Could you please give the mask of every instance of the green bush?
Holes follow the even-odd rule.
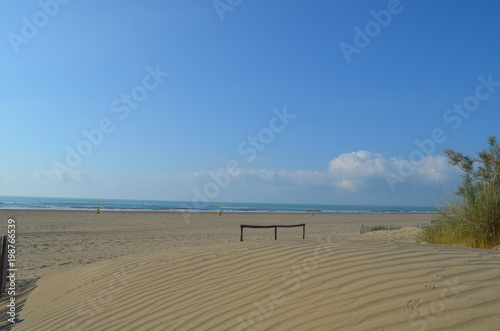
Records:
[[[464,172],[462,184],[457,193],[457,197],[446,200],[438,211],[438,216],[431,227],[424,231],[423,238],[427,242],[435,244],[457,245],[461,246],[481,248],[491,247],[500,243],[500,147],[495,136],[490,136],[489,141],[489,151],[484,150],[479,153],[477,159],[449,149],[445,151],[451,164],[457,166]]]
[[[377,225],[373,227],[371,231],[379,231],[388,230],[390,229],[386,226],[382,225]]]

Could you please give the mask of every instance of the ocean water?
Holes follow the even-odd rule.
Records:
[[[365,205],[305,204],[261,203],[223,202],[207,202],[174,201],[140,200],[105,199],[99,200],[95,199],[61,198],[33,197],[18,197],[0,196],[0,209],[50,210],[94,210],[98,208],[109,211],[155,211],[188,212],[204,211],[215,212],[221,210],[225,212],[281,212],[308,213],[312,211],[323,213],[379,213],[383,212],[390,213],[436,213],[436,208],[427,206],[387,206]]]

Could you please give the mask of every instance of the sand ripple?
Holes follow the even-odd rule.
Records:
[[[173,249],[149,254],[133,255],[61,272],[54,273],[41,278],[36,289],[30,296],[14,330],[446,330],[497,330],[500,323],[500,252],[413,244],[368,241],[333,243],[321,243],[311,240],[302,240],[267,243],[247,242]]]

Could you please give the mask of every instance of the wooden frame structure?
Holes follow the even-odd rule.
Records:
[[[277,228],[284,228],[299,227],[303,227],[303,239],[305,239],[305,223],[301,223],[303,224],[287,225],[243,225],[245,224],[240,225],[241,234],[240,235],[240,241],[243,241],[243,229],[246,228],[274,228],[275,230],[275,240],[277,240]]]

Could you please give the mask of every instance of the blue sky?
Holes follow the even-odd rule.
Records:
[[[377,1],[112,1],[44,0],[16,2],[10,1],[0,4],[1,63],[0,106],[3,124],[0,131],[0,195],[262,202],[428,205],[455,189],[460,180],[460,173],[447,164],[442,150],[448,147],[472,155],[486,147],[487,136],[499,133],[500,86],[498,1],[405,0]]]

